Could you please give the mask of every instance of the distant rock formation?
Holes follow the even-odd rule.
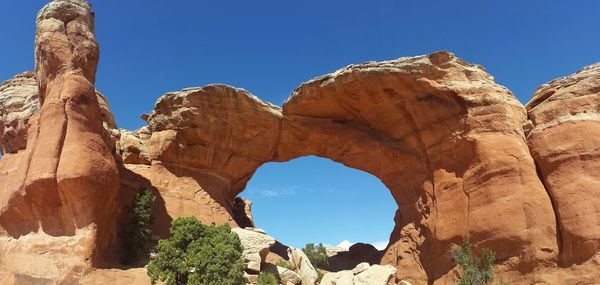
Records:
[[[0,84],[0,143],[1,145],[0,154],[15,153],[19,150],[25,149],[27,132],[29,121],[39,110],[39,99],[37,83],[32,72],[28,71],[17,75],[11,79],[5,81]]]
[[[349,249],[332,254],[329,259],[329,264],[326,270],[333,272],[345,270],[350,270],[354,268],[361,263],[374,264],[378,264],[381,260],[382,256],[382,252],[378,251],[374,246],[370,244],[360,243],[356,243],[349,247]]]
[[[317,155],[375,175],[388,187],[398,206],[388,247],[384,251],[379,263],[395,267],[398,281],[445,284],[455,278],[455,265],[448,259],[448,250],[468,235],[477,250],[487,247],[497,252],[496,272],[505,282],[552,284],[568,282],[600,282],[600,105],[600,64],[592,65],[573,75],[542,85],[525,107],[480,66],[469,64],[448,52],[352,65],[309,81],[295,89],[282,108],[263,101],[243,89],[219,84],[184,89],[161,96],[151,112],[143,117],[149,125],[136,131],[118,130],[105,98],[97,94],[93,85],[98,57],[91,6],[82,0],[54,0],[38,13],[35,52],[35,73],[23,73],[0,85],[0,144],[3,154],[0,172],[0,281],[22,279],[74,283],[97,267],[114,267],[114,255],[119,253],[119,230],[122,209],[140,188],[152,189],[158,196],[153,212],[156,220],[152,230],[160,237],[167,237],[172,218],[194,215],[207,224],[253,225],[249,204],[236,199],[258,167],[266,163],[286,161],[302,156]],[[114,269],[108,273],[94,273],[85,279],[114,280]],[[126,280],[139,280],[139,271],[134,271]]]

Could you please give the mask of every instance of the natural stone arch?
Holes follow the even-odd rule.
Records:
[[[522,127],[527,118],[525,110],[506,88],[500,86],[479,66],[467,64],[446,51],[428,55],[383,62],[352,65],[301,85],[285,103],[283,109],[260,100],[244,90],[222,85],[212,85],[169,93],[159,99],[154,110],[148,117],[150,137],[145,143],[154,167],[193,169],[222,182],[222,189],[210,190],[217,204],[231,214],[233,201],[259,166],[266,162],[287,160],[308,155],[321,156],[379,177],[390,190],[400,209],[395,217],[396,225],[382,262],[399,266],[398,276],[411,280],[436,280],[447,274],[451,267],[446,254],[451,244],[460,242],[464,236],[470,235],[477,245],[497,250],[499,261],[507,264],[509,270],[532,271],[536,263],[554,261],[558,253],[556,238],[555,219],[548,196],[536,173],[535,165],[529,154]]]
[[[115,229],[120,219],[120,208],[128,202],[127,196],[141,185],[159,190],[160,210],[168,222],[169,218],[193,214],[206,223],[236,223],[234,199],[260,164],[270,161],[282,161],[313,153],[364,170],[384,179],[400,207],[384,261],[398,266],[398,276],[410,280],[444,283],[450,266],[443,257],[451,244],[469,233],[478,247],[490,247],[499,254],[497,272],[517,283],[593,282],[598,279],[596,259],[600,245],[598,215],[598,139],[598,63],[569,76],[540,86],[525,110],[507,90],[499,85],[481,67],[470,65],[446,52],[382,62],[353,65],[302,85],[282,108],[261,101],[244,90],[221,85],[187,89],[163,96],[147,119],[149,126],[136,131],[116,130],[110,123],[110,111],[93,89],[98,53],[90,4],[82,0],[54,0],[38,12],[36,38],[36,75],[22,74],[0,85],[0,117],[2,158],[0,162],[0,270],[8,279],[74,283],[79,276],[106,262],[118,234]],[[549,200],[540,181],[554,200]],[[536,178],[534,158],[540,173]],[[560,263],[555,259],[560,248]]]

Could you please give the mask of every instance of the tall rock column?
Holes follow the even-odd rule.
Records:
[[[35,73],[37,78],[41,105],[39,114],[30,123],[26,150],[10,158],[13,167],[0,174],[0,185],[7,185],[0,198],[0,232],[2,236],[0,243],[0,268],[33,277],[68,280],[86,272],[93,265],[100,263],[113,234],[111,222],[116,211],[115,200],[119,185],[117,167],[111,152],[105,141],[105,132],[102,126],[101,112],[94,88],[95,75],[99,54],[94,34],[93,17],[90,4],[82,0],[56,0],[48,4],[38,13],[35,43]],[[43,243],[44,252],[40,253],[38,243]],[[23,266],[26,261],[33,266]]]

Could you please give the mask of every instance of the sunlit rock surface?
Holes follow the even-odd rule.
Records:
[[[396,224],[379,263],[396,268],[395,279],[418,284],[426,283],[447,284],[453,282],[457,272],[447,253],[469,235],[477,251],[486,248],[496,251],[498,279],[517,284],[600,283],[600,185],[599,148],[600,64],[592,65],[573,75],[542,85],[525,107],[480,66],[470,64],[448,52],[351,65],[299,85],[281,108],[262,100],[243,89],[220,84],[189,88],[163,95],[149,114],[143,116],[148,125],[135,131],[117,129],[106,99],[97,93],[93,85],[98,58],[91,8],[84,0],[54,0],[41,10],[37,17],[35,73],[23,73],[0,85],[0,143],[3,155],[0,168],[0,282],[74,283],[79,282],[147,282],[138,270],[115,270],[122,210],[140,189],[149,188],[156,194],[154,234],[166,238],[171,220],[177,217],[194,215],[205,224],[227,224],[246,227],[254,224],[247,202],[236,200],[258,167],[265,163],[286,161],[302,156],[317,155],[375,175],[387,186],[399,208],[393,218]]]

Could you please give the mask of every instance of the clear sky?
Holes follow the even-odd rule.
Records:
[[[449,50],[471,63],[481,64],[523,102],[528,101],[537,86],[554,78],[572,73],[584,66],[600,60],[600,0],[560,1],[548,0],[458,1],[398,1],[394,0],[294,1],[194,1],[92,0],[96,14],[96,34],[102,49],[96,87],[107,96],[120,127],[134,129],[145,124],[139,118],[140,114],[150,111],[156,99],[166,91],[218,82],[243,87],[264,100],[280,105],[299,83],[349,64],[423,54],[439,50]],[[389,203],[389,193],[379,190],[383,186],[370,175],[346,168],[323,159],[302,158],[291,162],[264,165],[251,181],[246,196],[254,200],[257,223],[282,240],[298,246],[308,241],[320,241],[333,244],[343,240],[372,242],[387,238],[391,228],[394,205]],[[0,81],[33,67],[33,40],[36,13],[45,2],[40,0],[1,0],[0,19]],[[289,194],[275,196],[260,194],[267,191]],[[332,224],[349,225],[342,230]],[[354,211],[359,202],[363,208]]]

